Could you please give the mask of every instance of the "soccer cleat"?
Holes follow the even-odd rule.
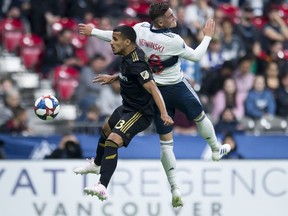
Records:
[[[175,188],[171,190],[172,196],[172,206],[175,208],[179,207],[183,207],[183,204],[180,191],[179,188]]]
[[[223,156],[228,154],[230,152],[231,148],[229,144],[224,144],[220,146],[219,149],[220,150],[214,151],[212,153],[212,157],[213,161],[219,161]]]
[[[97,174],[97,175],[100,174],[100,166],[96,165],[94,162],[94,158],[90,158],[92,159],[86,159],[89,163],[89,164],[84,166],[75,168],[73,171],[77,174],[81,174],[81,175],[90,173]]]
[[[87,195],[96,196],[102,201],[106,200],[107,198],[107,191],[106,187],[99,182],[100,183],[96,184],[92,187],[86,187],[85,186],[84,191]]]

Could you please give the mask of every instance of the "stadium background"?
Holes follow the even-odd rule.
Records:
[[[206,55],[201,63],[191,63],[183,61],[183,72],[200,96],[204,106],[216,129],[219,142],[227,132],[231,133],[237,142],[237,154],[242,157],[228,158],[218,163],[212,163],[204,140],[198,136],[194,123],[186,120],[181,113],[177,113],[175,127],[175,153],[178,159],[178,174],[182,187],[185,206],[181,209],[171,208],[169,189],[159,159],[159,142],[153,126],[135,138],[128,149],[121,149],[119,165],[109,189],[111,196],[107,202],[102,203],[95,198],[84,196],[82,189],[86,184],[92,184],[98,178],[94,176],[76,176],[72,171],[74,167],[85,163],[85,160],[73,160],[65,158],[48,160],[43,159],[60,145],[62,138],[68,133],[74,134],[80,143],[83,159],[93,157],[101,124],[114,107],[120,102],[118,88],[90,87],[91,77],[98,73],[115,73],[118,69],[119,59],[111,54],[110,46],[96,39],[88,39],[77,34],[77,23],[86,22],[103,29],[110,29],[119,24],[132,25],[137,22],[148,20],[147,11],[150,1],[146,0],[109,1],[77,0],[5,0],[0,2],[0,38],[1,44],[0,67],[0,138],[1,142],[0,185],[1,196],[0,214],[4,216],[25,215],[69,216],[104,215],[152,215],[235,216],[250,215],[269,216],[273,214],[277,216],[286,216],[288,211],[287,198],[288,183],[287,174],[288,143],[287,134],[288,97],[279,99],[278,91],[282,86],[281,81],[287,72],[288,49],[285,36],[288,20],[288,1],[277,1],[259,0],[255,1],[171,0],[170,4],[178,18],[180,28],[175,30],[194,48],[201,40],[201,20],[203,14],[191,15],[191,6],[197,6],[197,2],[208,8],[217,24],[217,32],[212,41],[214,45],[222,43],[224,53],[222,21],[228,19],[232,24],[236,42],[240,40],[239,27],[247,13],[252,14],[249,21],[260,35],[246,36],[252,40],[242,42],[243,47],[235,55],[225,46],[227,54],[210,62]],[[276,108],[273,113],[255,118],[245,113],[234,121],[220,124],[220,113],[215,115],[214,108],[221,102],[213,103],[216,93],[204,86],[212,84],[207,78],[219,73],[220,68],[228,65],[236,73],[240,61],[248,56],[251,62],[250,75],[264,75],[267,87],[275,97]],[[47,93],[55,95],[61,103],[60,113],[54,121],[46,122],[39,119],[34,115],[33,104],[36,97]],[[284,39],[279,41],[267,40],[264,35],[269,19],[268,15],[271,10],[275,10],[286,25],[281,30],[277,29]],[[16,97],[19,105],[26,110],[20,127],[7,127],[6,123],[15,117],[12,111],[15,107],[7,104],[7,98],[12,95]],[[276,86],[266,70],[271,62],[276,64],[278,69]],[[62,50],[66,57],[50,52],[56,46],[64,43],[68,46]],[[200,25],[199,30],[195,25],[184,20],[190,18]],[[63,33],[63,29],[70,29],[67,37],[58,37]],[[218,90],[223,90],[223,79],[221,85]],[[221,80],[216,78],[213,82]]]

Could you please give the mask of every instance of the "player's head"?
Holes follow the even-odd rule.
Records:
[[[136,45],[136,34],[135,30],[131,27],[126,25],[122,25],[115,28],[113,31],[112,39],[110,43],[113,53],[119,55],[126,55],[128,54],[135,49]]]
[[[150,6],[149,12],[149,16],[152,21],[153,22],[155,27],[160,28],[172,28],[176,27],[177,23],[177,20],[174,14],[173,15],[173,11],[170,7],[168,3],[164,2],[153,2]]]

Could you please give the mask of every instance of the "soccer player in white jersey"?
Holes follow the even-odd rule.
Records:
[[[169,115],[173,117],[176,109],[182,111],[188,118],[195,121],[198,128],[198,132],[208,143],[212,151],[212,159],[217,162],[226,154],[230,152],[230,145],[226,144],[222,145],[218,143],[212,123],[207,117],[204,112],[200,101],[195,92],[183,76],[180,66],[180,57],[192,61],[199,61],[205,53],[212,37],[215,31],[215,23],[212,19],[208,19],[203,29],[204,37],[202,41],[195,50],[189,47],[180,36],[171,32],[170,28],[176,27],[176,18],[172,10],[167,3],[160,2],[155,2],[150,5],[149,13],[152,23],[144,22],[136,24],[134,28],[137,34],[137,45],[142,48],[148,58],[148,61],[153,71],[154,78],[162,95],[166,105]],[[154,121],[157,132],[160,136],[161,156],[161,161],[171,187],[172,199],[172,203],[173,207],[181,207],[183,204],[179,187],[176,181],[176,159],[173,150],[173,126],[163,126],[159,111],[156,108]],[[112,31],[106,31],[95,28],[85,24],[79,24],[79,33],[88,36],[94,36],[107,42],[111,41],[112,35]],[[98,168],[101,164],[101,157],[96,156],[95,161],[86,167],[75,168],[74,172],[78,174],[97,173]],[[97,151],[97,155],[101,155],[101,139],[100,137]],[[105,137],[105,133],[101,135]],[[110,83],[108,78],[107,83]]]

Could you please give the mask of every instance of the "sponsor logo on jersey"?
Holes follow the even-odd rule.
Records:
[[[141,72],[140,74],[144,80],[148,79],[149,78],[149,74],[148,71],[144,70],[146,71]]]
[[[119,77],[120,79],[126,82],[128,81],[128,79],[125,75],[124,77],[120,72]]]

